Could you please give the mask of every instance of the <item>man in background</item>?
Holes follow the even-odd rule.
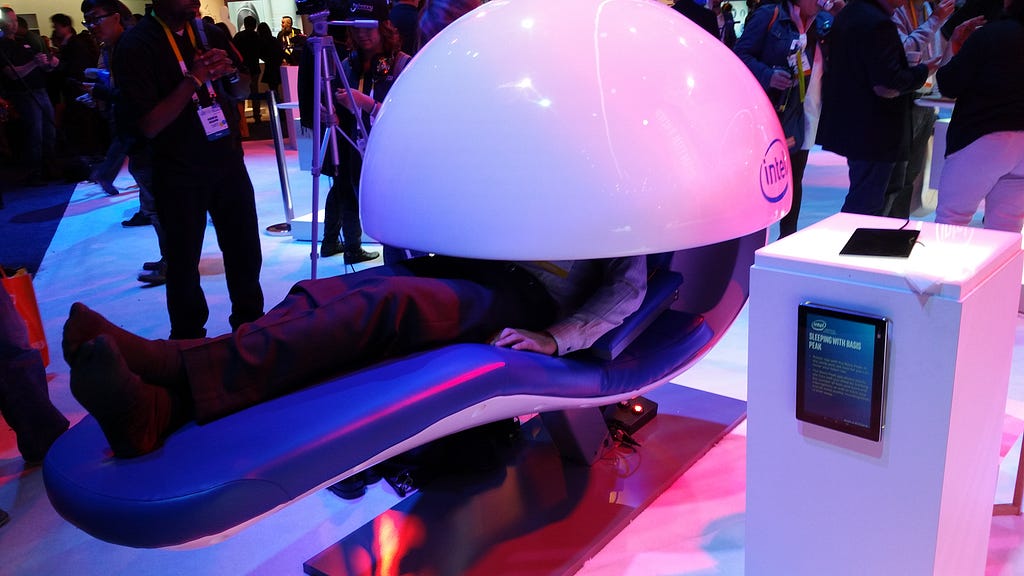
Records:
[[[283,16],[281,20],[281,30],[277,36],[279,42],[280,42],[285,53],[285,61],[290,65],[298,65],[299,59],[299,54],[304,37],[301,30],[293,27],[293,22],[291,16]]]
[[[13,8],[6,6],[0,8],[0,29],[3,33],[0,43],[0,85],[20,116],[24,133],[26,151],[24,156],[27,175],[26,183],[31,186],[42,186],[46,181],[58,178],[59,172],[55,165],[55,152],[56,130],[54,109],[46,90],[47,75],[60,64],[59,58],[50,56],[34,47],[31,42],[17,40],[18,18]]]
[[[232,329],[262,316],[264,300],[259,281],[262,258],[253,187],[243,160],[237,102],[248,95],[249,79],[228,38],[218,27],[196,21],[197,3],[192,0],[156,0],[152,13],[124,33],[114,54],[112,73],[120,89],[117,124],[151,143],[153,165],[153,188],[158,216],[165,232],[166,293],[172,340],[205,337],[209,309],[200,282],[199,266],[208,217],[212,219],[223,258],[224,275],[232,305],[229,319]]]
[[[698,25],[709,33],[717,38],[719,37],[719,29],[717,17],[713,11],[706,7],[698,4],[693,0],[676,0],[672,8]]]
[[[896,163],[908,159],[910,144],[910,110],[913,94],[938,67],[938,57],[910,67],[891,14],[907,0],[860,0],[848,4],[836,17],[829,36],[830,51],[829,62],[823,81],[822,108],[817,141],[825,149],[846,157],[849,169],[850,187],[842,208],[843,212],[881,216],[884,208],[886,188]]]

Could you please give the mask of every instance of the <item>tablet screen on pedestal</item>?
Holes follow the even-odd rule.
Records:
[[[879,442],[883,425],[889,339],[889,322],[886,318],[827,306],[806,303],[799,306],[797,372],[797,399],[796,416],[799,420]]]

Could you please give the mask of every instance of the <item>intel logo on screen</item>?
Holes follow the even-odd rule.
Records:
[[[786,147],[781,139],[775,139],[769,146],[763,158],[760,170],[760,183],[762,195],[770,202],[775,203],[783,199],[788,191],[789,185],[789,160]]]
[[[827,326],[826,320],[818,319],[812,322],[811,328],[816,331],[820,331],[824,330]]]

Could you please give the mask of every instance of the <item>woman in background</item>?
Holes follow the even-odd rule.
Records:
[[[1020,232],[1024,223],[1024,0],[1007,0],[1005,14],[1000,20],[983,25],[985,17],[978,17],[959,25],[950,40],[955,56],[937,72],[936,80],[941,94],[957,99],[947,133],[946,156],[939,187],[935,220],[939,223],[968,225],[981,201],[985,201],[984,228]]]
[[[778,3],[761,3],[754,12],[733,50],[753,73],[774,105],[786,137],[791,159],[793,192],[791,210],[780,222],[780,238],[796,232],[802,197],[802,179],[807,164],[810,148],[814,145],[821,106],[821,80],[824,67],[823,42],[832,24],[832,15],[821,11],[817,0],[784,0]],[[831,6],[837,12],[844,4],[840,0]]]

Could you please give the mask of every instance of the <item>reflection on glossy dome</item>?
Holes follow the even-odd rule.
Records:
[[[748,69],[721,43],[675,11],[654,0],[493,0],[463,17],[434,38],[407,67],[390,92],[372,132],[364,162],[361,197],[364,225],[369,235],[396,246],[471,257],[513,259],[586,258],[651,253],[707,244],[749,234],[781,218],[790,207],[789,158],[774,110]]]

